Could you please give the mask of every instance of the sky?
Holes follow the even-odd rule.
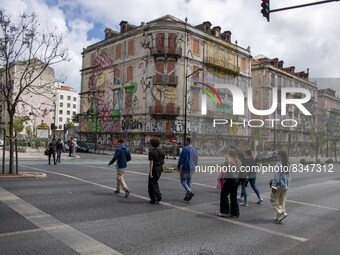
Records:
[[[80,87],[82,59],[81,51],[90,45],[104,39],[104,31],[106,27],[119,31],[119,23],[123,20],[135,25],[139,25],[143,22],[147,22],[165,15],[169,14],[183,20],[187,17],[189,25],[199,25],[204,21],[211,21],[212,27],[220,26],[222,31],[228,30],[232,31],[232,42],[238,41],[238,45],[244,48],[250,47],[252,56],[263,54],[270,58],[277,58],[284,61],[284,66],[295,66],[297,72],[309,70],[311,81],[318,81],[318,88],[332,87],[340,96],[340,18],[340,1],[279,12],[271,13],[270,22],[267,22],[260,12],[261,8],[261,0],[255,0],[144,0],[22,0],[0,0],[0,8],[13,18],[18,17],[21,12],[38,14],[38,19],[41,27],[57,28],[58,33],[65,35],[64,47],[68,47],[71,61],[52,66],[55,70],[57,75],[66,77],[65,84],[75,88],[79,93]],[[273,9],[314,2],[319,0],[270,0],[271,9]]]

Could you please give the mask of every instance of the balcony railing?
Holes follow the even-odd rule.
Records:
[[[171,85],[177,85],[178,83],[178,76],[170,75],[171,76],[165,75],[156,75],[154,76],[153,77],[153,84],[156,85],[166,85],[164,84]]]
[[[228,62],[227,61],[223,59],[219,59],[209,56],[205,58],[205,65],[208,67],[210,67],[218,69],[218,70],[227,74],[235,75],[236,76],[239,74],[240,70],[240,69],[238,66]]]
[[[165,107],[163,106],[159,107],[161,106],[154,107],[156,106],[151,106],[150,105],[149,110],[150,115],[159,116],[178,116],[180,112],[180,107],[178,106],[169,106]]]
[[[152,49],[151,47],[151,55],[154,56],[162,56],[166,55],[169,56],[173,56],[177,58],[181,57],[182,53],[182,48],[180,47],[173,47],[169,48],[167,47],[161,48],[157,47],[153,47]]]

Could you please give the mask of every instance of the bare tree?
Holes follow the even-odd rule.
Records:
[[[25,14],[21,14],[18,24],[14,24],[4,11],[0,11],[0,22],[2,35],[0,33],[0,91],[8,117],[7,137],[9,140],[9,174],[14,174],[13,167],[14,141],[16,137],[14,130],[14,116],[24,113],[17,111],[27,111],[28,108],[31,114],[39,115],[43,115],[46,110],[36,106],[29,100],[23,99],[29,94],[43,96],[50,99],[53,96],[49,93],[52,87],[56,81],[53,79],[46,80],[46,72],[53,72],[50,66],[57,63],[68,60],[68,50],[62,46],[64,40],[63,36],[56,34],[56,31],[43,31],[38,23],[37,16],[33,13],[29,15]]]

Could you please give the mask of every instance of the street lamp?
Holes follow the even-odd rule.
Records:
[[[183,140],[184,145],[185,145],[187,133],[187,104],[188,104],[187,100],[188,88],[187,89],[188,78],[193,75],[200,71],[204,70],[203,68],[199,68],[190,74],[185,76],[185,101],[184,118],[184,142]]]

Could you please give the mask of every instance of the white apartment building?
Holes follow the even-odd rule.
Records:
[[[56,130],[63,130],[63,126],[68,122],[72,122],[72,116],[77,114],[79,111],[79,101],[78,94],[75,89],[69,86],[61,84],[62,85],[57,85],[56,89],[57,93],[56,110],[56,118],[55,120]]]

